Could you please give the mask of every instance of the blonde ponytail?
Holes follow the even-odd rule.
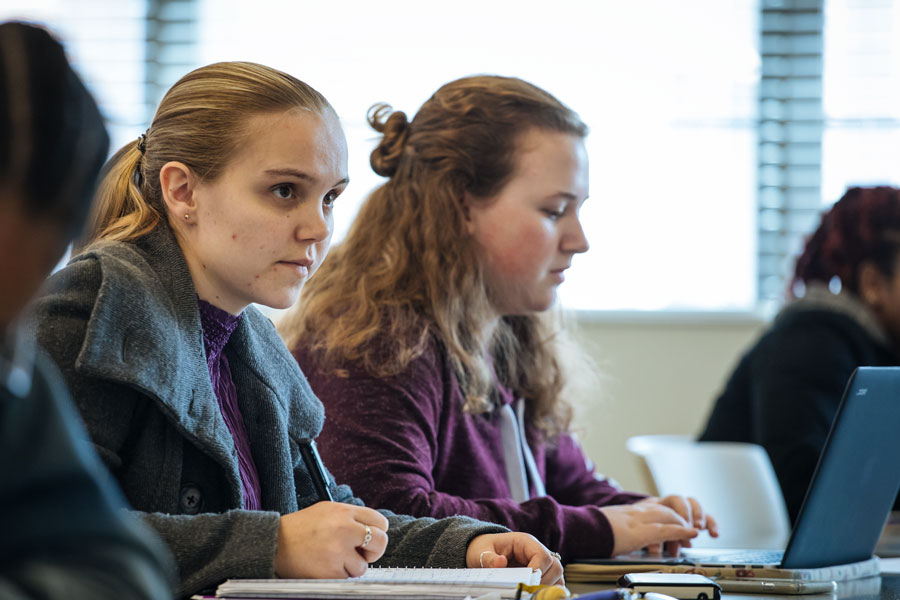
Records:
[[[95,197],[92,213],[81,246],[85,247],[101,239],[114,240],[128,240],[137,238],[147,234],[155,228],[161,219],[161,208],[154,207],[146,200],[140,186],[141,177],[140,171],[142,155],[136,140],[122,147],[105,165]]]

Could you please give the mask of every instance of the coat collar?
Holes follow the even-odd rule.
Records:
[[[776,317],[776,321],[797,313],[813,310],[824,310],[844,315],[855,322],[874,340],[886,348],[893,349],[889,336],[877,317],[856,295],[844,290],[836,294],[832,293],[826,285],[814,282],[807,284],[804,296],[786,305]]]
[[[92,376],[119,382],[154,398],[186,438],[193,439],[240,480],[233,440],[222,417],[210,382],[195,289],[185,259],[171,229],[163,223],[154,231],[133,243],[103,242],[72,260],[98,259],[102,273],[102,281],[86,330],[84,342],[76,363],[77,368]],[[247,308],[227,347],[235,382],[252,382],[254,404],[264,403],[272,407],[293,425],[318,432],[324,419],[320,403],[316,401],[296,363],[278,336],[271,322],[253,306]],[[291,404],[299,393],[307,394],[315,401]],[[303,414],[289,416],[292,409]],[[298,379],[305,389],[297,390]]]

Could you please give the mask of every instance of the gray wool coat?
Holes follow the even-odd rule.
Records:
[[[106,242],[72,259],[68,266],[52,276],[35,306],[34,325],[39,343],[51,354],[61,368],[96,449],[117,480],[131,505],[162,536],[175,556],[180,576],[179,594],[187,595],[215,585],[226,578],[272,578],[279,516],[313,505],[318,499],[298,450],[297,439],[318,436],[324,420],[323,408],[270,321],[254,307],[248,307],[225,349],[261,484],[262,511],[242,510],[242,492],[236,450],[213,393],[206,361],[196,293],[183,255],[168,225],[160,225],[154,232],[132,243]],[[464,567],[466,546],[475,535],[508,531],[504,528],[463,517],[438,520],[400,516],[384,511],[390,522],[388,546],[379,566]],[[329,485],[336,501],[362,505],[347,486],[337,485],[329,474]]]

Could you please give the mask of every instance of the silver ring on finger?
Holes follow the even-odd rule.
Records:
[[[558,552],[550,551],[551,556],[555,559],[561,563],[561,556]]]
[[[372,531],[370,526],[366,525],[365,528],[365,533],[364,538],[360,546],[361,548],[365,548],[372,540]]]

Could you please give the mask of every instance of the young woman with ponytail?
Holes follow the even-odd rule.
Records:
[[[573,257],[589,248],[578,215],[588,193],[587,158],[583,141],[588,130],[577,115],[545,91],[519,79],[481,75],[444,84],[411,120],[381,104],[372,108],[370,123],[383,137],[370,157],[374,171],[388,178],[366,201],[345,240],[336,248],[279,328],[329,414],[319,445],[335,472],[369,503],[420,516],[468,515],[531,533],[566,558],[607,556],[667,543],[673,551],[706,528],[715,536],[715,523],[694,500],[675,496],[659,499],[622,491],[610,480],[597,476],[570,432],[571,411],[566,392],[579,378],[591,376],[574,368],[570,355],[563,355],[564,333],[548,312]],[[380,464],[378,471],[363,465]]]
[[[706,441],[738,441],[763,445],[772,461],[792,522],[796,519],[850,375],[859,366],[900,366],[900,189],[890,187],[850,188],[824,215],[798,259],[789,292],[790,301],[775,318],[771,326],[740,360],[714,407],[700,439]]]
[[[326,255],[331,235],[333,204],[348,183],[346,142],[337,116],[320,93],[285,73],[251,63],[218,63],[189,72],[165,95],[147,132],[120,150],[107,164],[96,197],[92,222],[79,254],[53,276],[37,306],[37,336],[61,366],[95,446],[141,518],[159,532],[177,559],[181,596],[212,586],[229,577],[343,577],[361,574],[370,562],[386,565],[478,567],[524,564],[543,569],[545,583],[561,577],[561,566],[535,538],[469,519],[419,519],[371,510],[326,474],[326,485],[336,502],[323,502],[300,456],[300,440],[316,437],[324,421],[323,408],[269,321],[251,303],[286,309]]]

